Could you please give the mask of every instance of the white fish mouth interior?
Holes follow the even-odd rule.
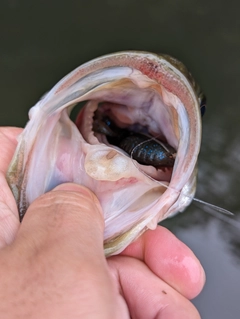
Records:
[[[132,70],[131,75],[127,77],[118,80],[103,84],[88,94],[88,98],[83,109],[79,114],[76,120],[76,124],[80,132],[88,144],[95,145],[103,143],[113,148],[127,156],[132,161],[131,157],[118,147],[110,144],[104,134],[93,132],[93,118],[96,110],[100,111],[100,113],[109,116],[118,127],[137,132],[142,129],[146,130],[149,135],[161,141],[167,142],[171,146],[177,151],[179,142],[179,137],[178,116],[175,108],[177,103],[181,103],[179,99],[160,85],[143,74],[136,70]],[[157,181],[170,182],[172,174],[172,167],[160,169],[149,165],[142,165],[135,161],[134,164],[144,173]]]

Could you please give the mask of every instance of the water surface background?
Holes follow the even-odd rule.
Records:
[[[199,159],[199,175],[198,188],[196,197],[228,209],[236,214],[233,218],[219,214],[202,205],[192,204],[186,212],[164,223],[168,227],[196,253],[206,270],[207,280],[204,291],[193,301],[204,319],[238,319],[240,311],[240,195],[240,78],[240,21],[239,16],[240,2],[236,0],[212,2],[208,0],[145,1],[141,0],[77,1],[70,0],[66,1],[56,0],[48,1],[0,0],[0,125],[25,126],[28,109],[63,76],[82,63],[103,54],[123,50],[143,50],[166,53],[176,56],[186,64],[203,88],[208,98],[208,108],[203,120],[203,136],[201,153]]]

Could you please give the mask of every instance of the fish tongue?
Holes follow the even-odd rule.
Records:
[[[122,178],[128,178],[132,176],[134,169],[132,161],[128,158],[116,150],[108,147],[104,147],[103,145],[96,145],[89,148],[85,160],[85,169],[87,174],[91,177],[96,180],[101,180],[116,181]]]

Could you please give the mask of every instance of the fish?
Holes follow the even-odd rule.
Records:
[[[16,150],[7,172],[7,180],[16,200],[21,221],[30,204],[37,198],[62,183],[71,182],[84,185],[95,193],[101,204],[105,220],[104,241],[105,256],[117,255],[148,229],[155,229],[160,221],[185,209],[192,202],[196,190],[197,162],[201,144],[202,116],[205,106],[205,98],[200,88],[184,64],[169,55],[138,51],[124,51],[106,55],[92,60],[78,67],[61,80],[29,110],[29,120],[19,138]],[[100,117],[109,118],[114,128],[114,136],[123,131],[129,135],[127,143],[131,143],[131,136],[141,135],[148,136],[136,146],[142,150],[150,140],[155,140],[160,146],[169,145],[174,155],[174,160],[169,168],[162,165],[148,165],[148,162],[140,162],[132,156],[135,146],[131,147],[131,152],[127,153],[118,143],[111,143],[111,137],[101,129],[103,125],[100,121],[100,130],[93,129],[95,119]],[[80,103],[84,104],[75,121],[70,118],[72,110]],[[108,126],[105,131],[111,131]]]

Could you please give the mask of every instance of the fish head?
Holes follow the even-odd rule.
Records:
[[[91,189],[99,199],[102,207],[105,221],[104,242],[105,255],[117,254],[147,229],[154,229],[160,221],[177,212],[182,211],[189,205],[194,195],[196,186],[197,161],[201,140],[200,89],[190,74],[180,61],[166,55],[157,55],[146,52],[120,52],[101,57],[84,64],[73,71],[56,84],[29,112],[29,121],[19,138],[17,149],[8,170],[7,179],[17,202],[21,219],[29,206],[35,199],[62,183],[71,182],[81,184]],[[93,130],[93,123],[97,113],[103,116],[108,116],[120,130],[135,132],[142,130],[151,138],[167,142],[176,152],[173,167],[164,168],[141,164],[117,145],[112,145],[106,135]],[[71,110],[79,103],[86,101],[75,122],[70,119]]]

